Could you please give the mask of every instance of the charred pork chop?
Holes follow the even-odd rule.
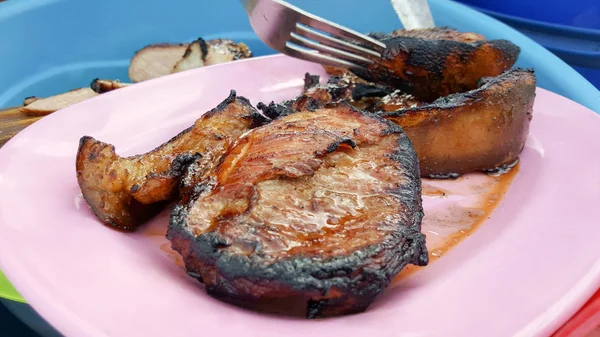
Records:
[[[432,103],[412,108],[380,112],[381,116],[392,121],[401,126],[412,141],[420,161],[421,177],[455,177],[472,171],[494,171],[515,163],[524,147],[529,131],[535,97],[536,81],[533,71],[516,68],[495,77],[481,79],[479,88],[462,93],[453,94],[438,99]]]
[[[393,277],[408,264],[427,265],[428,259],[424,236],[419,232],[422,213],[418,162],[410,141],[398,126],[375,115],[359,111],[343,103],[314,110],[294,113],[246,133],[231,147],[213,170],[203,172],[192,198],[177,205],[173,210],[167,236],[175,250],[182,255],[189,274],[204,283],[210,295],[239,305],[255,307],[261,303],[280,300],[301,304],[303,314],[310,318],[340,315],[364,311],[389,284]]]
[[[187,166],[202,157],[205,163],[210,158],[219,158],[233,141],[245,132],[268,121],[263,115],[259,114],[246,98],[237,96],[233,90],[230,96],[215,108],[196,120],[195,124],[159,147],[147,153],[125,158],[117,155],[114,146],[87,136],[81,138],[76,160],[77,177],[83,196],[98,218],[107,225],[121,230],[132,230],[160,210],[163,201],[170,200],[176,196],[181,176]]]
[[[326,104],[346,101],[355,106],[360,106],[400,125],[411,140],[419,158],[422,177],[437,178],[453,178],[474,171],[494,171],[514,164],[518,159],[527,138],[535,97],[536,81],[533,71],[515,68],[496,77],[484,78],[479,81],[479,87],[473,90],[442,97],[431,103],[422,102],[409,95],[396,90],[386,95],[386,86],[378,87],[372,83],[347,80],[340,81],[345,75],[331,77],[326,84],[319,84],[318,76],[307,74],[303,93],[299,98],[278,104],[259,105],[266,115],[275,119],[305,108],[315,109]],[[367,101],[363,95],[365,87],[370,90],[371,96]]]
[[[507,40],[484,40],[479,34],[469,33],[462,33],[446,28],[440,29],[427,29],[408,31],[396,31],[391,34],[374,33],[370,34],[385,44],[386,48],[382,55],[383,59],[377,59],[364,70],[356,70],[355,73],[365,80],[388,85],[414,96],[420,100],[430,102],[440,97],[455,93],[476,89],[479,78],[496,76],[509,69],[515,62],[520,52],[520,48]]]

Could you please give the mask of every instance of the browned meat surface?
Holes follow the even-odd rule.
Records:
[[[390,36],[373,35],[386,44],[387,48],[383,53],[383,59],[370,64],[366,71],[354,71],[357,75],[369,81],[388,85],[405,92],[413,95],[420,100],[429,102],[446,95],[476,89],[478,80],[484,77],[496,76],[509,69],[515,62],[520,52],[520,48],[506,40],[495,40],[466,42],[442,38],[434,40],[435,32],[430,37],[422,32],[418,33],[407,33],[402,35]]]
[[[398,36],[411,37],[435,40],[449,40],[461,42],[472,42],[485,40],[484,36],[480,34],[472,32],[460,32],[454,29],[446,27],[437,27],[433,28],[419,29],[408,30],[402,29],[393,31],[388,35],[393,36]]]
[[[174,67],[182,58],[188,47],[188,44],[168,44],[157,44],[149,45],[137,51],[131,60],[128,72],[129,77],[132,82],[140,82],[167,75],[171,73]]]
[[[177,205],[173,211],[167,235],[174,249],[183,256],[188,273],[205,284],[207,293],[238,305],[257,307],[262,304],[277,302],[300,307],[303,315],[312,318],[363,312],[388,285],[394,276],[408,264],[426,265],[428,261],[424,237],[420,232],[422,212],[418,163],[410,142],[399,127],[374,115],[357,111],[345,103],[314,110],[294,113],[246,133],[225,155],[213,170],[190,173],[201,177],[192,198]]]
[[[195,124],[159,147],[147,153],[125,158],[117,155],[113,146],[86,136],[81,139],[76,161],[77,178],[84,198],[101,221],[112,227],[125,230],[132,230],[151,216],[162,206],[161,201],[169,200],[176,196],[180,178],[186,166],[200,158],[217,158],[242,134],[250,129],[266,122],[265,117],[259,114],[245,98],[236,96],[234,92],[218,106],[198,119]]]
[[[132,82],[139,82],[181,71],[248,58],[252,56],[250,49],[243,43],[235,43],[234,41],[226,39],[217,39],[205,41],[204,39],[199,38],[191,43],[181,44],[155,44],[147,46],[136,52],[131,61],[129,68],[129,76]]]
[[[206,56],[206,64],[209,65],[219,64],[252,57],[252,53],[246,44],[242,43],[243,42],[237,43],[228,39],[215,39],[207,41],[208,47],[208,52]]]
[[[413,144],[419,157],[422,177],[455,177],[472,171],[493,171],[503,168],[516,162],[527,138],[535,95],[536,80],[532,70],[512,69],[496,77],[482,79],[477,89],[440,98],[432,103],[426,103],[398,90],[384,96],[383,92],[370,84],[350,84],[339,80],[340,76],[333,77],[325,84],[319,84],[319,76],[307,75],[303,95],[296,99],[280,104],[259,105],[266,115],[274,119],[285,116],[302,109],[317,109],[326,104],[346,101],[359,108],[379,114],[403,127]],[[379,94],[366,98],[357,93],[357,89],[361,85]]]
[[[497,77],[484,79],[483,84],[477,89],[463,93],[453,94],[439,99],[430,104],[412,108],[380,113],[383,117],[396,123],[402,127],[411,140],[420,160],[421,175],[425,177],[455,176],[474,171],[491,171],[516,162],[527,140],[535,95],[536,81],[533,71],[517,69],[506,72]]]

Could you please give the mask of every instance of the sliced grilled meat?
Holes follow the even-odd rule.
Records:
[[[455,177],[472,171],[493,171],[515,163],[525,144],[528,134],[535,96],[536,80],[533,71],[515,68],[496,77],[483,79],[479,88],[468,92],[449,95],[441,98],[428,105],[394,111],[382,112],[381,116],[394,122],[401,126],[412,141],[420,161],[421,177]]]
[[[178,61],[174,66],[172,72],[174,73],[184,71],[201,67],[205,66],[206,61],[206,57],[208,53],[208,46],[205,40],[200,38],[191,43],[187,48],[181,60]]]
[[[43,116],[48,115],[56,111],[70,106],[88,99],[97,96],[96,92],[89,88],[78,88],[64,93],[53,96],[41,98],[35,98],[31,97],[23,103],[28,103],[19,109],[24,114],[30,116]]]
[[[228,62],[251,57],[252,53],[246,44],[242,43],[237,43],[231,40],[225,39],[215,39],[206,41],[201,37],[191,43],[179,44],[155,44],[147,46],[136,52],[130,63],[129,70],[129,77],[132,82],[139,82],[167,75],[176,72],[197,68],[205,66]]]
[[[310,318],[340,315],[364,311],[388,285],[394,276],[408,264],[426,265],[428,261],[424,236],[419,232],[422,213],[418,161],[409,140],[399,127],[374,115],[357,111],[345,103],[316,110],[293,113],[247,133],[232,146],[215,169],[204,173],[191,199],[176,206],[173,211],[167,235],[174,249],[182,255],[189,274],[204,283],[209,294],[226,301],[255,308],[271,302],[296,303],[303,314]]]
[[[164,43],[162,44],[155,44],[149,45],[137,51],[131,60],[128,70],[128,74],[131,81],[135,83],[171,74],[174,67],[182,58],[190,44],[170,44]]]
[[[124,230],[132,230],[152,216],[162,205],[161,201],[169,200],[177,195],[177,188],[186,166],[196,161],[201,156],[206,160],[220,157],[231,143],[235,141],[240,135],[252,128],[265,123],[267,119],[256,111],[246,98],[238,97],[233,90],[230,96],[215,108],[198,119],[195,124],[159,147],[147,153],[126,158],[116,155],[114,146],[87,136],[81,138],[76,161],[77,179],[84,197],[98,218],[107,225]]]

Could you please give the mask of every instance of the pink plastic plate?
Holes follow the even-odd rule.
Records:
[[[600,287],[600,116],[566,99],[539,88],[529,140],[522,154],[520,168],[503,200],[479,229],[438,260],[387,290],[364,314],[321,320],[278,317],[237,308],[207,296],[199,283],[187,276],[170,251],[163,235],[167,224],[163,215],[139,233],[125,234],[100,225],[81,198],[76,180],[74,160],[80,136],[89,135],[114,144],[121,155],[133,155],[155,147],[188,126],[204,112],[214,107],[233,89],[253,102],[288,99],[299,94],[305,72],[324,74],[320,66],[281,56],[272,56],[180,73],[105,94],[55,113],[24,130],[0,150],[0,265],[20,293],[40,314],[66,336],[316,336],[343,337],[362,336],[548,336],[562,324]],[[425,200],[425,212],[447,209],[433,200]],[[453,202],[469,201],[459,193]],[[468,187],[475,179],[459,185]]]

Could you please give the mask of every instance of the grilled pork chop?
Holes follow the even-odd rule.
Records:
[[[421,177],[455,177],[472,171],[491,171],[502,169],[515,163],[524,147],[529,131],[535,97],[536,81],[533,71],[516,68],[492,78],[484,78],[477,89],[440,98],[431,104],[393,111],[381,112],[381,116],[392,121],[401,126],[412,141],[420,161]]]
[[[432,30],[400,31],[387,35],[377,33],[372,35],[384,43],[388,47],[383,53],[383,58],[368,65],[367,70],[355,70],[356,74],[368,81],[389,85],[406,93],[412,94],[420,100],[430,102],[440,97],[455,93],[476,89],[479,78],[496,76],[509,69],[515,62],[520,52],[520,48],[507,40],[483,40],[478,35],[466,37],[461,33],[446,29]]]
[[[315,109],[326,104],[346,101],[350,104],[377,113],[402,127],[411,140],[419,158],[422,177],[439,178],[456,177],[469,172],[478,171],[493,171],[507,167],[516,162],[524,146],[528,134],[535,94],[536,82],[533,71],[516,68],[508,71],[496,77],[482,78],[477,89],[440,98],[431,103],[422,102],[412,96],[396,90],[386,95],[389,89],[372,83],[353,80],[351,75],[341,74],[330,78],[326,84],[320,84],[318,76],[307,74],[303,93],[299,98],[278,104],[259,105],[266,115],[275,119],[305,108]],[[365,99],[364,92],[369,92],[371,96]]]
[[[268,121],[265,117],[257,112],[247,99],[237,96],[233,90],[229,97],[212,110],[203,115],[192,126],[159,147],[147,153],[126,158],[116,155],[114,146],[87,136],[81,138],[76,160],[77,179],[84,198],[101,221],[107,225],[121,230],[132,230],[152,216],[162,207],[164,201],[173,199],[176,195],[181,176],[187,166],[197,161],[200,156],[204,158],[203,164],[209,158],[220,157],[231,143],[245,132]]]
[[[204,283],[210,295],[239,305],[256,307],[262,303],[279,300],[301,304],[303,315],[312,318],[363,312],[388,285],[394,276],[408,264],[427,265],[428,259],[424,237],[420,232],[422,212],[418,163],[411,143],[399,127],[374,115],[361,112],[343,103],[310,111],[296,112],[247,133],[232,146],[214,169],[202,173],[192,198],[177,205],[173,210],[167,236],[175,250],[182,255],[189,274]]]

